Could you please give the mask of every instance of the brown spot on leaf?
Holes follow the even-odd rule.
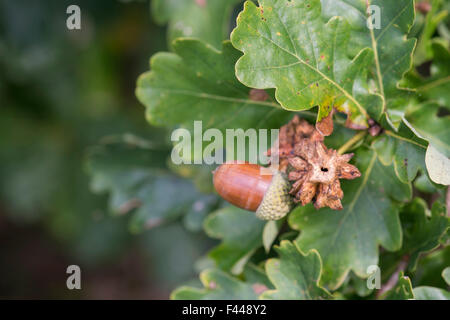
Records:
[[[253,290],[256,295],[260,295],[261,294],[265,291],[268,290],[267,286],[264,285],[259,283],[256,283],[252,285]]]
[[[208,0],[195,0],[196,4],[201,7],[203,8],[206,7],[207,1]]]
[[[331,135],[333,131],[333,119],[334,109],[332,109],[328,115],[320,121],[316,123],[316,128],[322,135],[327,136]]]
[[[265,90],[259,89],[251,89],[249,93],[249,96],[250,100],[255,101],[265,101],[270,98],[269,97],[269,96]]]
[[[210,283],[209,281],[208,287],[209,289],[213,289],[217,288],[217,286],[216,282],[212,281]]]

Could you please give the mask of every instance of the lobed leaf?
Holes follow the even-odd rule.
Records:
[[[260,267],[250,262],[245,266],[245,267],[242,275],[245,280],[245,282],[255,285],[259,286],[260,291],[262,292],[268,289],[273,289],[274,287],[267,276],[267,275],[263,267]]]
[[[190,181],[178,177],[168,171],[165,165],[168,154],[168,150],[164,147],[153,147],[149,141],[133,136],[119,136],[91,149],[88,155],[87,164],[87,169],[91,177],[91,190],[96,193],[110,193],[109,206],[112,212],[116,214],[124,214],[131,211],[135,211],[130,226],[133,231],[140,231],[145,228],[150,228],[179,217],[200,195],[195,189]]]
[[[405,276],[401,273],[397,282],[395,286],[384,294],[381,298],[381,299],[386,300],[405,300],[414,299],[414,296],[411,281],[409,277]]]
[[[295,243],[283,240],[278,247],[274,247],[280,257],[277,259],[269,259],[266,263],[266,271],[270,280],[274,285],[276,289],[272,290],[266,291],[259,297],[262,299],[303,300],[328,299],[332,297],[325,289],[320,286],[321,269],[322,269],[320,256],[316,250],[311,250],[306,254],[302,253]]]
[[[447,147],[446,143],[433,136],[436,131],[432,128],[428,134],[423,128],[423,133],[426,137],[423,136],[403,117],[397,129],[392,124],[388,123],[387,117],[382,117],[382,125],[384,126],[386,135],[379,138],[375,141],[373,145],[379,155],[381,161],[385,164],[390,164],[393,160],[396,173],[400,180],[404,182],[412,181],[416,176],[419,169],[423,169],[423,172],[427,172],[430,179],[434,182],[443,185],[450,185],[450,160],[438,150],[434,146],[431,141],[440,145],[445,151]],[[421,120],[416,120],[420,128],[422,123]],[[449,140],[444,136],[444,141]],[[439,125],[439,119],[435,122]],[[431,116],[425,116],[427,119]],[[438,133],[439,137],[442,134]]]
[[[450,50],[437,41],[432,41],[431,48],[433,59],[430,68],[430,75],[427,77],[422,76],[415,70],[409,72],[403,82],[403,85],[413,88],[422,100],[431,100],[436,101],[441,105],[447,108],[450,108],[450,64],[447,62],[450,61]]]
[[[399,0],[395,1],[375,0],[322,0],[323,8],[323,14],[326,18],[337,15],[347,19],[351,27],[350,54],[355,54],[360,50],[367,47],[371,48],[374,52],[372,61],[368,63],[371,67],[371,73],[376,84],[376,91],[382,95],[388,108],[395,103],[401,93],[399,83],[403,76],[412,67],[412,56],[416,41],[413,37],[408,40],[407,36],[413,24],[415,16],[414,5],[414,0]]]
[[[443,289],[433,287],[425,286],[421,286],[413,289],[415,299],[418,300],[450,300],[450,292]]]
[[[232,45],[245,53],[236,63],[236,75],[243,84],[257,89],[276,88],[276,99],[287,110],[305,110],[319,105],[318,121],[327,118],[333,107],[348,114],[348,125],[355,128],[366,128],[369,114],[376,118],[381,115],[383,100],[379,95],[369,93],[367,79],[368,66],[373,60],[373,52],[370,48],[363,49],[351,60],[347,58],[347,44],[350,38],[350,26],[342,17],[334,17],[324,24],[321,17],[321,5],[319,0],[261,0],[258,7],[248,0],[237,20],[237,26],[231,36]]]
[[[378,264],[378,245],[382,245],[386,249],[390,251],[399,250],[402,243],[401,230],[396,201],[408,201],[411,196],[411,185],[403,183],[396,177],[393,166],[384,166],[379,160],[374,150],[360,148],[355,154],[356,164],[362,174],[361,178],[351,181],[344,181],[341,186],[344,192],[343,205],[344,209],[338,212],[328,209],[315,210],[311,205],[294,209],[289,218],[290,227],[302,231],[296,242],[302,250],[317,249],[323,261],[323,282],[333,290],[337,288],[342,284],[351,269],[360,277],[367,278],[367,267]]]
[[[151,9],[154,20],[159,24],[164,24],[168,23],[168,39],[170,44],[175,39],[181,37],[195,37],[219,48],[223,39],[229,38],[230,20],[233,7],[241,1],[239,0],[153,0],[151,3]]]
[[[450,267],[448,267],[444,269],[442,273],[442,276],[447,284],[448,285],[450,286]]]
[[[419,135],[428,141],[444,155],[450,158],[450,115],[446,115],[438,116],[440,105],[434,102],[428,102],[421,105],[417,108],[407,113],[405,117]]]
[[[258,298],[252,285],[243,282],[231,276],[220,270],[214,269],[209,269],[204,271],[200,275],[200,279],[204,287],[203,289],[193,287],[183,286],[172,292],[171,299],[176,300],[254,300]]]
[[[448,15],[448,11],[442,8],[441,10],[442,0],[430,0],[430,6],[431,6],[430,10],[426,15],[422,32],[421,32],[414,55],[414,64],[418,66],[425,62],[433,58],[432,45],[432,38],[436,31],[439,25]]]
[[[446,215],[446,211],[445,207],[437,202],[435,202],[432,208],[430,217],[427,217],[427,205],[423,199],[415,198],[412,202],[406,205],[402,210],[400,216],[403,229],[403,245],[398,254],[401,256],[408,254],[409,258],[409,268],[414,272],[420,255],[424,253],[429,252],[439,246],[440,240],[450,227],[450,219]]]
[[[218,210],[207,217],[204,223],[204,229],[208,236],[222,240],[221,244],[211,250],[208,255],[216,262],[217,266],[224,270],[230,271],[235,274],[241,273],[246,263],[255,250],[262,246],[262,237],[265,221],[258,219],[253,212],[246,211],[233,206],[229,206]]]
[[[138,78],[136,93],[138,99],[147,107],[146,116],[149,122],[154,125],[192,127],[195,120],[203,120],[203,129],[212,128],[223,130],[227,128],[267,128],[279,128],[281,123],[285,123],[292,115],[288,112],[281,110],[278,104],[272,101],[259,101],[250,99],[250,90],[237,81],[234,72],[234,65],[240,55],[238,51],[232,47],[229,42],[224,42],[221,52],[206,44],[197,40],[189,39],[178,39],[174,44],[174,53],[159,53],[152,57],[150,64],[151,71],[145,73]]]
[[[399,128],[395,130],[385,130],[385,134],[376,139],[373,144],[374,149],[377,153],[380,160],[384,165],[394,164],[395,171],[399,179],[404,183],[411,182],[417,175],[420,168],[426,173],[425,155],[428,144],[426,140],[419,138],[405,119],[399,124]]]

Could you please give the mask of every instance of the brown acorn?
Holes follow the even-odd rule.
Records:
[[[213,182],[216,190],[220,196],[232,204],[243,209],[256,212],[257,217],[264,220],[277,220],[282,218],[292,209],[292,197],[289,193],[291,186],[284,173],[278,171],[266,172],[270,170],[256,164],[232,162],[227,162],[216,169],[214,173]],[[266,170],[263,175],[263,170]]]

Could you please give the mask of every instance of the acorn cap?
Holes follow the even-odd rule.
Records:
[[[273,177],[271,183],[265,194],[261,203],[256,211],[256,216],[261,219],[266,220],[278,220],[284,217],[291,209],[293,205],[292,198],[289,193],[291,187],[284,173],[277,171],[273,173]]]

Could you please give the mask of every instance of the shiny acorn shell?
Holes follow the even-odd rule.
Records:
[[[267,169],[255,164],[232,162],[227,162],[216,169],[214,173],[213,182],[216,190],[221,197],[232,204],[243,209],[256,212],[257,217],[264,220],[277,220],[282,218],[289,212],[292,207],[292,199],[289,193],[290,185],[283,173],[275,171],[271,174],[267,173]],[[266,170],[263,175],[263,170]]]

